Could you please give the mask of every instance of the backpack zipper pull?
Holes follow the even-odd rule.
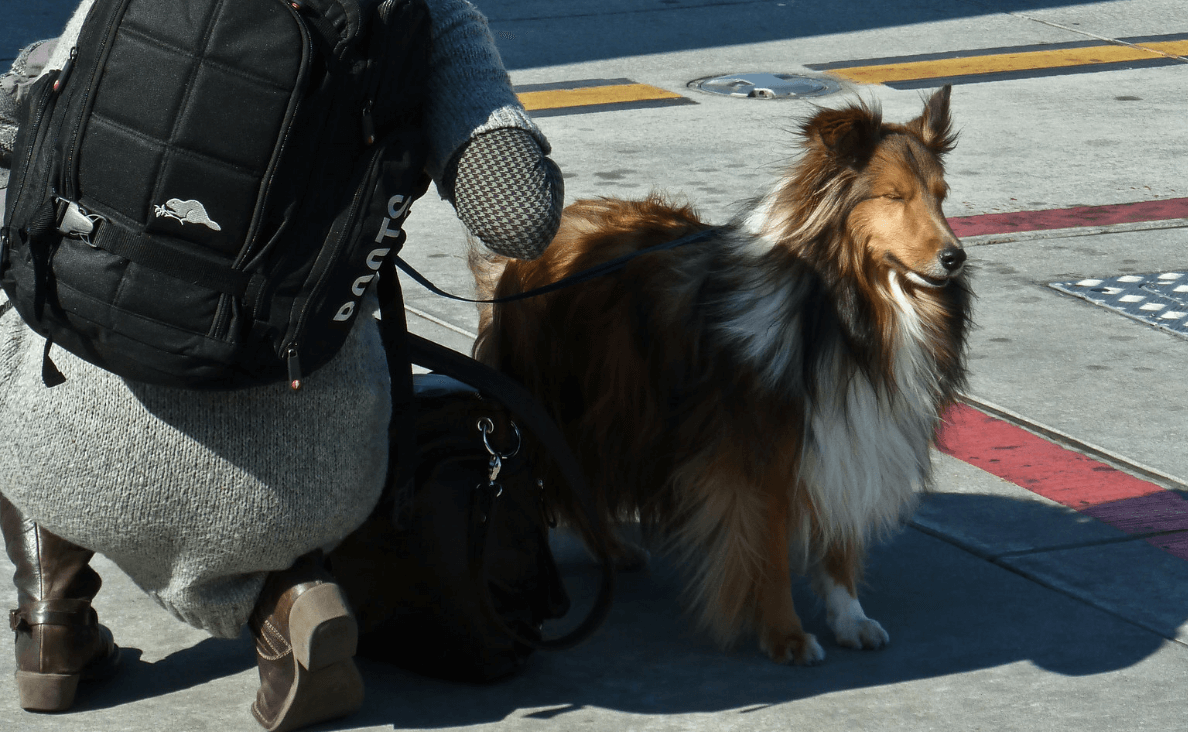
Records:
[[[299,391],[302,387],[302,375],[299,357],[296,346],[291,344],[286,352],[286,357],[290,390]]]
[[[77,47],[72,47],[68,59],[59,73],[58,78],[54,81],[52,90],[55,94],[59,92],[73,70],[74,64],[78,54]]]
[[[363,107],[362,118],[362,130],[364,143],[369,146],[375,143],[376,134],[372,112],[373,103],[369,98]]]

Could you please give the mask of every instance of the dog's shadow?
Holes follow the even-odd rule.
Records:
[[[807,630],[817,634],[828,655],[823,664],[809,668],[775,665],[759,652],[753,638],[724,653],[694,630],[679,601],[680,582],[672,565],[656,559],[647,571],[620,574],[614,609],[605,626],[588,642],[568,652],[534,654],[526,671],[509,680],[489,685],[470,685],[424,678],[383,663],[360,662],[369,688],[364,710],[349,721],[349,728],[394,724],[396,728],[443,728],[493,722],[513,716],[540,720],[561,719],[588,707],[637,714],[669,714],[748,711],[828,693],[950,675],[1025,661],[1050,672],[1077,677],[1131,667],[1157,650],[1188,615],[1188,609],[1161,627],[1145,629],[1010,569],[1009,562],[993,562],[911,526],[871,552],[862,599],[868,614],[881,622],[891,635],[891,645],[880,651],[854,651],[835,645],[820,605],[802,581],[796,587],[796,603]],[[925,500],[924,513],[936,502],[946,515],[999,516],[1009,524],[1052,521],[1077,522],[1078,516],[1045,504],[993,496],[944,494]],[[556,550],[577,607],[590,598],[597,576],[592,563],[573,542],[565,541]],[[1133,549],[1152,552],[1152,561],[1179,562],[1138,541]],[[1152,599],[1167,607],[1170,600],[1151,588]],[[1144,592],[1141,580],[1125,591]]]

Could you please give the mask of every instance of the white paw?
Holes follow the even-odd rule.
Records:
[[[826,615],[827,623],[834,632],[836,641],[841,646],[858,649],[877,649],[889,644],[889,635],[878,622],[866,616],[859,601],[839,585],[833,585],[826,598]]]
[[[869,618],[863,617],[861,618],[847,618],[845,622],[838,622],[832,625],[837,643],[842,646],[858,649],[879,649],[889,643],[889,635],[878,622]]]
[[[806,634],[806,639],[801,654],[792,660],[798,665],[815,665],[824,661],[826,655],[823,649],[813,634]]]

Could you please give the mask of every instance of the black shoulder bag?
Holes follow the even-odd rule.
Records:
[[[580,625],[559,638],[543,638],[542,623],[566,615],[570,604],[548,544],[549,518],[543,488],[525,451],[518,449],[525,429],[560,466],[569,486],[586,509],[586,519],[596,526],[600,519],[575,459],[551,418],[518,383],[474,360],[407,332],[394,267],[380,278],[384,338],[393,380],[392,466],[384,496],[368,521],[328,555],[328,565],[354,606],[360,625],[360,654],[430,675],[465,681],[492,681],[519,671],[534,650],[559,650],[575,645],[593,633],[609,614],[614,581],[613,566],[605,546],[594,547],[603,568],[598,598]],[[407,367],[411,361],[438,372],[412,377]]]

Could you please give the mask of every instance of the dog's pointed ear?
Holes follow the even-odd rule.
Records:
[[[920,139],[928,147],[939,156],[950,152],[956,144],[957,134],[953,131],[949,109],[950,105],[951,85],[945,85],[934,93],[926,101],[922,115],[907,125]]]
[[[809,143],[819,143],[833,157],[843,164],[854,167],[862,167],[871,157],[881,138],[881,114],[879,110],[861,103],[840,109],[823,109],[804,125],[803,132]]]

